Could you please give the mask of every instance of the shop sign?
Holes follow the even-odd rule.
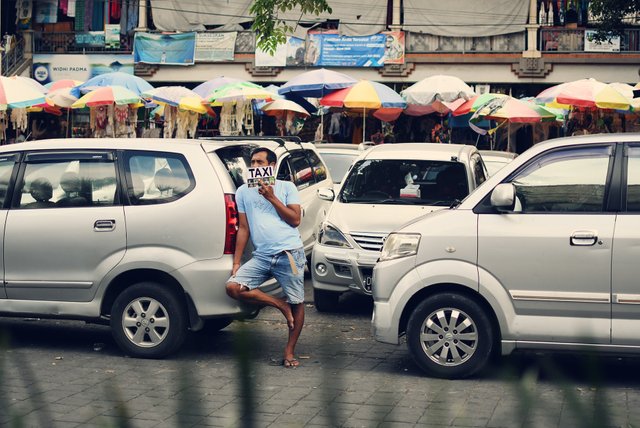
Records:
[[[234,61],[234,54],[237,32],[207,32],[205,33],[196,33],[196,40],[195,61]]]
[[[585,30],[585,37],[584,50],[588,52],[620,52],[620,36],[612,36],[605,40],[601,42],[595,40],[595,34],[598,33],[594,30]]]
[[[196,32],[169,34],[141,33],[139,32],[135,34],[133,55],[135,63],[141,62],[149,64],[188,65],[193,65],[195,61]]]
[[[84,81],[101,74],[117,71],[134,74],[134,67],[133,56],[130,54],[113,54],[109,55],[101,54],[73,55],[59,54],[33,54],[32,74],[39,83],[43,84],[62,79],[70,79]]]
[[[319,66],[348,67],[383,67],[385,59],[385,44],[387,38],[385,34],[376,34],[368,36],[356,37],[350,37],[342,36],[336,33],[319,33],[309,32],[308,34],[304,64]]]

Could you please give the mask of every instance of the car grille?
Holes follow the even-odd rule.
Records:
[[[381,233],[352,232],[351,236],[358,245],[362,248],[368,250],[377,251],[381,251],[383,244],[387,234]]]

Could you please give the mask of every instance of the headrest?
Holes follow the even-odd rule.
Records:
[[[53,192],[52,184],[50,182],[47,178],[42,177],[34,180],[30,186],[30,193],[34,200],[39,201],[48,201],[51,199]]]
[[[167,191],[174,188],[175,182],[173,174],[169,168],[162,168],[155,173],[154,179],[155,187],[162,192]]]
[[[81,182],[78,174],[74,172],[69,171],[64,173],[63,173],[60,179],[60,185],[66,193],[76,193],[80,192],[81,188]]]

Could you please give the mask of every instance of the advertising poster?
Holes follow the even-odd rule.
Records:
[[[405,60],[405,33],[401,31],[389,31],[387,32],[383,32],[386,38],[385,39],[384,64],[404,64]]]
[[[57,23],[57,18],[58,4],[57,0],[41,0],[35,4],[35,23]]]
[[[620,52],[620,36],[611,37],[607,40],[600,42],[596,41],[595,38],[596,30],[585,30],[585,37],[584,50],[588,52]]]
[[[134,63],[142,62],[149,64],[188,65],[194,65],[195,58],[196,32],[189,33],[169,34],[136,33],[134,41]]]
[[[317,33],[309,32],[308,35],[304,63],[308,65],[342,67],[381,67],[384,65],[386,34],[377,34],[369,36],[353,37],[347,37],[329,33]]]
[[[305,46],[305,41],[306,40],[294,37],[288,37],[285,45],[280,45],[276,48],[276,52],[272,55],[256,48],[255,61],[255,65],[259,67],[273,67],[296,66],[304,66]]]
[[[33,61],[32,70],[34,78],[40,83],[45,84],[54,81],[64,79],[70,79],[84,81],[101,74],[117,71],[134,74],[134,64],[132,54],[112,55],[98,54],[76,55],[52,54],[33,54]]]
[[[218,32],[216,33],[197,33],[196,40],[195,61],[233,61],[234,57],[235,45],[237,36],[237,32]]]
[[[75,33],[75,41],[78,46],[87,47],[105,47],[105,32],[101,31],[89,31],[91,32],[79,33]]]
[[[112,49],[120,49],[120,24],[106,24],[104,33],[105,41],[105,47]]]

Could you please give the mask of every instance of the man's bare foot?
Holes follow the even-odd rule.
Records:
[[[281,305],[280,309],[286,320],[289,329],[292,330],[294,329],[294,320],[291,308],[289,304],[285,302],[283,302],[282,307]]]

